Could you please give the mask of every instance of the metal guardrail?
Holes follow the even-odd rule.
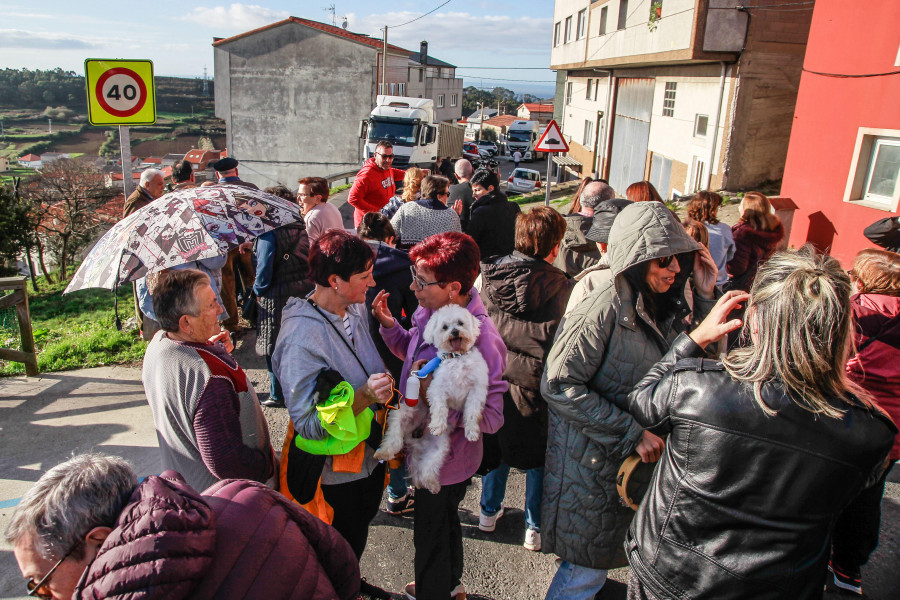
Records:
[[[336,173],[325,177],[325,178],[330,188],[337,182],[341,182],[340,185],[349,184],[356,176],[360,169],[358,168],[351,171]]]
[[[12,277],[0,278],[0,291],[10,291],[14,293],[0,297],[0,310],[15,306],[21,338],[22,351],[0,348],[0,358],[25,364],[26,374],[30,376],[39,376],[32,328],[28,306],[26,279],[23,275]]]

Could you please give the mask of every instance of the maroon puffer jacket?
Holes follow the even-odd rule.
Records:
[[[276,492],[258,483],[242,480],[224,480],[211,487],[201,496],[191,489],[176,472],[168,470],[160,476],[149,476],[134,492],[117,520],[114,528],[77,586],[73,599],[127,598],[131,600],[156,599],[297,599],[324,600],[355,598],[358,594],[360,577],[358,563],[349,545],[337,532]]]
[[[864,388],[900,427],[900,349],[900,297],[877,294],[856,294],[850,298],[856,330],[856,344],[859,352],[848,361],[847,370],[850,377]],[[890,456],[891,461],[900,459],[900,433],[897,434]]]
[[[740,221],[731,228],[736,248],[734,256],[726,265],[727,270],[732,279],[732,289],[750,290],[760,264],[769,258],[774,251],[778,243],[784,236],[784,226],[779,222],[776,228],[770,231],[754,229],[751,225],[744,221]]]

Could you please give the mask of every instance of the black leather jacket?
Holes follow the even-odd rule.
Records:
[[[830,549],[829,536],[834,519],[861,489],[879,476],[897,429],[884,414],[845,404],[842,419],[817,416],[793,403],[776,383],[763,386],[763,399],[778,415],[768,417],[756,403],[749,387],[732,379],[719,362],[697,358],[702,350],[683,333],[629,396],[630,412],[638,422],[659,435],[668,434],[666,450],[626,538],[625,547],[632,569],[643,584],[659,598],[772,599],[822,598]]]

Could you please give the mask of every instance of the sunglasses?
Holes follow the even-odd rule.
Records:
[[[410,269],[413,281],[415,285],[419,291],[423,290],[427,287],[433,285],[437,285],[443,283],[442,281],[427,282],[420,277],[416,272],[414,266],[411,266]]]
[[[78,545],[77,542],[47,573],[39,582],[35,582],[33,577],[28,578],[26,585],[28,592],[28,596],[38,597],[44,599],[52,599],[52,594],[41,593],[40,591],[48,582],[50,578],[55,571],[72,553]]]
[[[392,160],[396,157],[393,154],[389,155],[381,153],[376,153],[377,155],[382,157],[383,160]]]
[[[666,268],[670,266],[675,259],[675,255],[670,255],[672,256],[656,258],[660,268]]]

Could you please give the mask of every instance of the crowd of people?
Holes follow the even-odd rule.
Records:
[[[466,159],[441,165],[441,174],[394,169],[392,144],[381,142],[348,193],[356,231],[347,231],[324,178],[302,177],[295,193],[283,187],[265,190],[297,203],[304,219],[260,235],[251,247],[150,275],[136,285],[136,302],[150,338],[141,375],[158,437],[163,472],[140,481],[123,459],[95,454],[79,455],[49,470],[22,499],[6,531],[31,594],[42,597],[391,598],[359,574],[371,524],[383,500],[390,515],[412,515],[414,579],[403,591],[411,600],[465,599],[464,542],[458,509],[475,476],[481,475],[479,529],[490,534],[501,520],[510,469],[525,472],[523,547],[560,557],[547,600],[592,600],[603,588],[610,569],[629,565],[628,598],[820,598],[827,578],[843,589],[861,593],[861,570],[876,546],[886,477],[900,456],[900,399],[900,262],[897,218],[873,225],[865,234],[884,249],[862,249],[850,270],[810,247],[776,251],[785,231],[765,194],[745,192],[734,227],[720,222],[721,195],[702,190],[690,198],[683,223],[648,181],[635,182],[620,196],[604,180],[583,179],[566,215],[543,205],[524,212],[502,192],[496,172],[474,169]],[[389,462],[376,459],[386,415],[405,401],[404,410],[429,411],[427,363],[456,358],[429,343],[426,329],[433,314],[450,305],[469,312],[480,328],[475,345],[488,367],[487,391],[476,440],[466,434],[461,411],[449,410],[448,457],[440,469],[438,490],[412,485],[402,454]],[[234,357],[228,319],[238,319],[234,275],[249,260],[248,297],[256,312],[257,352],[265,358],[271,386],[263,401]],[[273,446],[262,407],[286,407],[291,422],[280,455]],[[620,472],[629,461],[648,469],[647,493],[633,501]],[[125,209],[131,212],[163,195],[158,171],[148,175]],[[219,185],[242,185],[233,157],[218,162]],[[179,190],[193,186],[193,175],[176,166]],[[404,387],[411,377],[421,379],[415,397]]]

